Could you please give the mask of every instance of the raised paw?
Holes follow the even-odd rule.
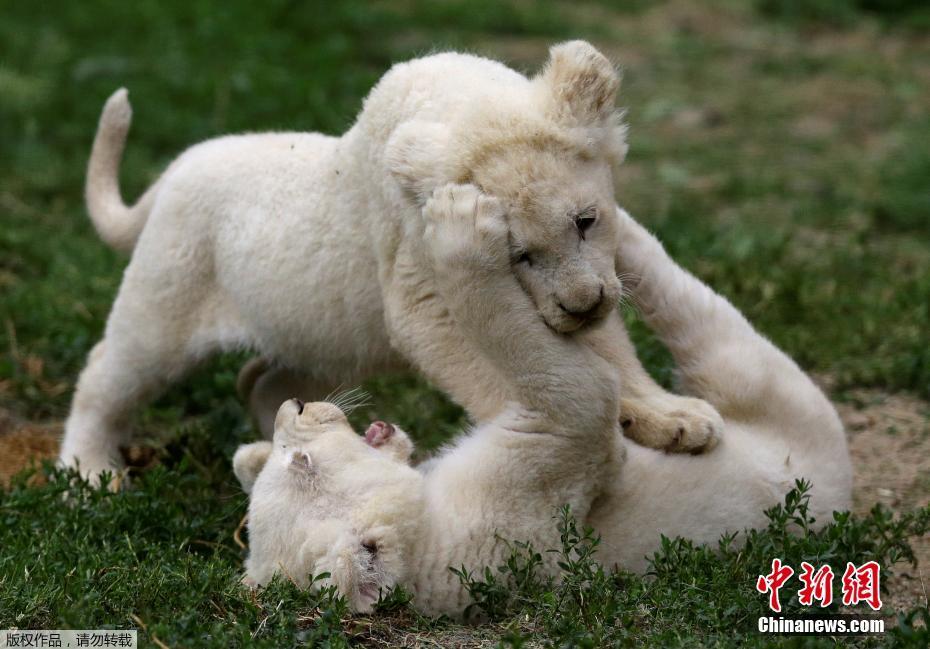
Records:
[[[447,184],[436,189],[423,208],[426,223],[424,235],[426,246],[430,251],[437,270],[450,267],[466,268],[472,271],[475,267],[492,268],[508,268],[508,229],[502,204],[498,199],[482,193],[477,187],[470,185]]]
[[[653,398],[630,400],[622,399],[620,423],[625,436],[644,446],[672,453],[683,453],[700,454],[711,450],[716,446],[723,431],[723,420],[714,408],[703,400],[669,394],[664,394]]]
[[[413,445],[406,433],[399,427],[383,421],[375,421],[370,424],[364,435],[365,443],[374,448],[382,450],[398,461],[407,463],[414,449]]]
[[[391,439],[397,430],[392,424],[381,421],[376,421],[371,423],[365,433],[365,440],[368,445],[376,448],[381,446]]]

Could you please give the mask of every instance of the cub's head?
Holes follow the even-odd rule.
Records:
[[[422,513],[421,476],[407,464],[413,447],[403,430],[382,422],[374,422],[362,437],[354,432],[339,407],[329,403],[303,403],[296,399],[283,403],[277,414],[273,441],[244,445],[238,449],[233,459],[234,470],[249,498],[249,557],[246,563],[246,581],[256,585],[265,584],[276,572],[282,572],[302,586],[309,585],[308,576],[329,573],[330,577],[315,584],[334,584],[355,612],[369,612],[381,593],[403,581],[407,574],[407,552]]]
[[[626,153],[625,131],[614,103],[620,79],[611,63],[589,43],[576,41],[553,46],[546,67],[535,77],[501,94],[499,86],[493,86],[498,94],[465,109],[447,124],[410,121],[397,128],[387,147],[388,166],[414,200],[425,200],[435,187],[449,182],[470,183],[503,201],[508,211],[513,271],[549,326],[560,332],[570,332],[601,319],[616,306],[622,292],[614,261],[618,235],[612,175]]]

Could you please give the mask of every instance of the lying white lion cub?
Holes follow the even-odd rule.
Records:
[[[331,574],[324,583],[333,583],[355,611],[367,611],[378,600],[381,589],[388,589],[409,579],[407,546],[417,536],[422,505],[422,476],[407,465],[413,446],[401,429],[378,421],[370,426],[363,439],[354,433],[340,409],[329,403],[305,404],[296,399],[284,403],[277,414],[273,442],[259,442],[241,447],[234,456],[234,469],[245,491],[251,494],[249,510],[249,556],[246,563],[246,582],[253,585],[266,584],[275,573],[282,573],[306,588],[309,575]]]
[[[399,431],[401,453],[378,457],[371,449],[359,464],[337,452],[323,455],[313,483],[278,477],[299,475],[305,462],[277,444],[288,439],[297,405],[282,405],[272,462],[264,463],[271,447],[266,441],[242,447],[235,456],[235,470],[247,491],[258,474],[251,496],[249,578],[262,584],[278,569],[306,582],[305,572],[329,572],[355,610],[368,611],[375,600],[375,587],[401,583],[413,592],[416,606],[427,612],[459,613],[466,602],[465,593],[447,567],[497,565],[503,548],[497,537],[531,541],[538,550],[558,546],[552,516],[557,505],[567,503],[602,534],[600,561],[640,572],[660,543],[660,533],[713,543],[724,532],[763,525],[763,510],[779,502],[797,477],[813,479],[812,512],[824,523],[831,512],[850,506],[851,470],[843,428],[827,399],[795,364],[763,337],[726,301],[670,260],[658,242],[620,209],[621,235],[617,266],[636,281],[632,292],[646,319],[676,356],[685,386],[708,399],[725,415],[726,429],[718,448],[704,457],[670,455],[627,444],[609,422],[613,391],[609,370],[592,359],[588,346],[602,347],[603,339],[578,345],[534,328],[528,319],[524,357],[503,354],[500,363],[522,379],[528,401],[492,423],[479,426],[468,437],[432,461],[419,484],[403,463],[409,443]],[[451,311],[468,322],[467,331],[491,336],[491,348],[502,343],[482,318],[532,319],[527,305],[517,300],[514,315],[492,314],[480,294],[486,282],[495,285],[491,295],[507,295],[504,265],[494,274],[493,241],[465,255],[467,244],[439,235],[433,248],[456,247],[458,274],[440,262],[437,267]],[[533,390],[553,390],[566,411],[538,412]],[[318,439],[348,435],[348,426],[338,412],[330,425],[316,428]],[[458,217],[475,199],[468,188],[456,188]],[[308,521],[301,507],[322,508],[325,501],[327,522]],[[451,193],[429,206],[435,219],[449,211]],[[303,546],[349,548],[343,555],[318,550],[304,562]],[[385,494],[405,490],[378,514],[371,505]],[[276,539],[289,539],[268,552],[268,521],[274,521]],[[343,545],[319,541],[339,534],[348,539]],[[330,404],[313,404],[324,413],[333,412]],[[581,365],[592,368],[585,378]],[[506,254],[499,241],[498,256]]]
[[[539,314],[554,331],[570,332],[606,318],[617,332],[615,361],[624,374],[623,413],[631,437],[649,446],[681,452],[712,447],[721,419],[705,402],[665,393],[642,371],[614,308],[622,290],[615,270],[616,223],[611,173],[627,148],[614,102],[619,80],[609,61],[588,43],[578,41],[555,46],[543,71],[531,80],[495,61],[449,52],[394,66],[372,90],[354,126],[339,138],[310,133],[278,133],[226,136],[196,145],[179,156],[133,207],[126,207],[119,194],[118,167],[132,114],[124,90],[112,95],[104,109],[88,168],[87,204],[101,238],[116,248],[133,252],[101,340],[91,353],[77,385],[61,449],[61,460],[92,476],[121,465],[118,449],[133,411],[204,358],[223,349],[253,348],[272,365],[256,381],[249,401],[267,437],[276,409],[286,396],[321,399],[340,384],[355,383],[372,374],[415,366],[478,420],[489,420],[520,394],[488,358],[482,340],[465,337],[444,311],[442,290],[420,264],[424,221],[420,208],[433,189],[449,182],[470,182],[504,202],[509,217],[508,263]]]

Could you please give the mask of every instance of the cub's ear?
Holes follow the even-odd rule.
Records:
[[[291,467],[296,470],[303,472],[308,472],[313,470],[314,465],[311,457],[308,453],[300,451],[293,451],[291,458]]]
[[[233,470],[246,494],[250,494],[258,475],[265,465],[272,450],[272,443],[268,441],[261,441],[243,445],[238,448],[233,458]]]
[[[452,172],[448,169],[450,158],[451,135],[447,126],[436,122],[420,120],[413,120],[401,124],[394,131],[386,144],[385,153],[385,162],[389,171],[417,205],[424,205],[436,187],[451,181]]]
[[[568,126],[580,126],[597,125],[610,118],[615,109],[615,98],[620,82],[618,72],[607,58],[586,41],[578,40],[553,45],[550,49],[548,61],[544,68],[534,79],[548,97],[550,112],[556,120]]]

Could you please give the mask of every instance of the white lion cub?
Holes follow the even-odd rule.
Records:
[[[369,607],[375,584],[401,583],[412,593],[416,607],[427,613],[460,614],[468,603],[467,593],[449,566],[476,570],[505,560],[509,539],[528,541],[538,548],[556,547],[559,536],[551,518],[558,507],[567,503],[578,516],[585,517],[622,449],[612,443],[619,434],[617,369],[589,349],[583,333],[570,337],[555,333],[540,318],[529,296],[522,290],[509,267],[508,229],[501,203],[470,186],[452,185],[438,189],[423,211],[427,219],[424,257],[419,261],[432,272],[449,311],[467,339],[483,341],[482,353],[514,387],[512,394],[519,397],[439,454],[422,474],[422,491],[398,496],[399,503],[386,503],[383,517],[369,497],[379,490],[355,487],[364,480],[389,482],[388,492],[419,485],[386,459],[380,459],[356,437],[358,465],[351,455],[316,451],[309,440],[294,457],[292,447],[278,449],[278,436],[290,440],[291,420],[308,421],[306,437],[331,446],[349,443],[352,436],[340,412],[330,404],[307,405],[304,415],[297,415],[298,405],[284,404],[279,414],[274,451],[252,487],[250,511],[262,517],[249,523],[251,550],[247,575],[261,584],[273,570],[325,570],[337,575],[334,582],[356,607]],[[367,538],[377,538],[379,555],[387,543],[393,559],[373,570],[362,548]],[[237,454],[237,472],[247,489],[259,463],[245,449]],[[322,454],[312,482],[293,479]],[[543,569],[556,574],[555,557],[546,554]],[[372,530],[386,528],[392,533],[376,535]],[[411,518],[397,521],[398,512]],[[423,497],[418,511],[415,496]]]
[[[470,182],[504,203],[508,216],[507,263],[539,315],[555,332],[573,332],[604,321],[619,329],[615,362],[624,374],[623,413],[631,437],[649,446],[694,452],[714,445],[720,418],[705,402],[664,393],[640,367],[615,308],[622,289],[615,270],[616,224],[612,170],[622,159],[627,145],[614,103],[619,81],[612,64],[591,45],[578,41],[553,46],[547,66],[532,80],[494,61],[456,53],[438,54],[394,66],[369,94],[354,126],[340,138],[311,133],[269,133],[220,137],[194,146],[175,159],[133,207],[125,206],[119,192],[118,168],[132,113],[124,90],[112,95],[104,109],[88,167],[87,203],[94,225],[106,243],[132,254],[101,340],[94,348],[78,381],[61,448],[61,460],[92,476],[121,465],[118,448],[137,407],[209,355],[225,349],[255,349],[271,366],[255,381],[249,402],[267,437],[279,404],[291,395],[317,401],[341,384],[352,384],[377,373],[416,367],[478,420],[487,421],[520,396],[476,339],[464,336],[445,310],[441,287],[417,260],[422,254],[425,220],[420,207],[434,189],[448,183]]]
[[[403,430],[382,422],[372,423],[363,438],[354,433],[341,410],[329,402],[306,404],[296,399],[285,402],[277,413],[273,440],[244,445],[236,452],[233,462],[235,472],[246,492],[251,494],[249,509],[249,554],[246,564],[246,583],[264,586],[275,573],[282,573],[306,588],[309,575],[331,574],[320,584],[334,584],[355,611],[369,611],[382,592],[408,579],[406,549],[417,530],[422,508],[421,475],[407,465],[413,447]]]

